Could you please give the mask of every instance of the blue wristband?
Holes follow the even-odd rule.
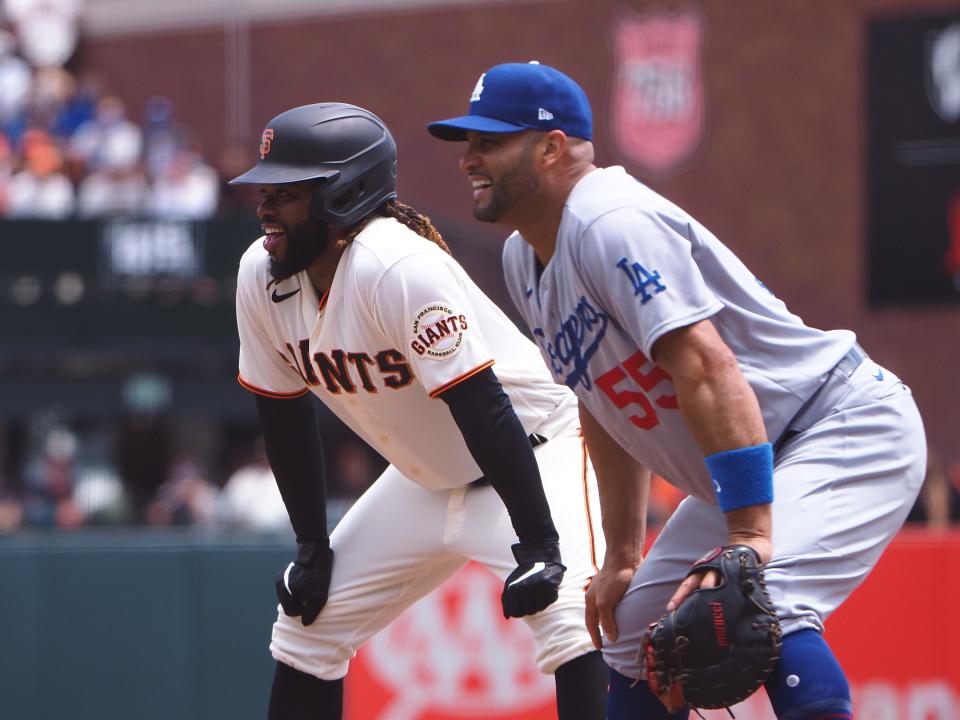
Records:
[[[768,443],[716,453],[705,458],[721,510],[726,513],[746,506],[771,503],[773,499],[773,458],[772,445]]]

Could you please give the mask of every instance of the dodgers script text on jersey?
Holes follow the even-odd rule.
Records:
[[[533,249],[515,232],[504,247],[504,267],[511,296],[531,329],[555,378],[574,390],[593,415],[646,466],[691,494],[712,502],[715,494],[699,448],[680,415],[670,376],[650,360],[653,343],[667,332],[709,317],[738,360],[741,370],[758,397],[769,437],[775,441],[802,405],[856,341],[850,331],[822,331],[807,326],[748,271],[741,261],[691,216],[616,167],[595,170],[579,181],[567,199],[557,237],[556,253],[539,276]]]

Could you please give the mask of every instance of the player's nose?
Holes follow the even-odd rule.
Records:
[[[468,144],[466,149],[460,158],[459,165],[461,170],[467,173],[474,169],[478,166],[478,158],[475,152],[473,152],[472,147]]]
[[[262,198],[257,207],[257,215],[260,220],[265,220],[274,214],[274,210],[267,198]]]

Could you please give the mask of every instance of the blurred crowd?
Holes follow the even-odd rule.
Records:
[[[150,97],[141,112],[142,120],[134,123],[123,99],[110,92],[106,80],[91,70],[76,75],[65,67],[63,53],[55,57],[28,51],[22,24],[0,29],[0,217],[56,220],[126,215],[203,221],[217,213],[221,181],[218,171],[204,160],[196,139],[177,118],[171,99],[161,96]]]
[[[0,477],[0,534],[26,528],[56,528],[69,530],[86,527],[127,526],[233,528],[290,533],[289,521],[259,434],[224,456],[172,448],[168,432],[149,418],[129,418],[120,436],[111,438],[101,433],[78,432],[55,413],[45,416],[29,431],[28,450],[20,463],[5,462]],[[332,526],[381,472],[386,462],[343,426],[334,426],[325,431],[329,515]],[[960,460],[947,461],[932,451],[924,487],[907,520],[907,524],[943,531],[960,523]],[[655,476],[650,495],[648,518],[651,531],[659,529],[684,497],[680,491]]]
[[[0,474],[0,533],[30,528],[72,530],[88,527],[124,527],[129,526],[230,528],[283,533],[291,532],[287,514],[259,436],[221,463],[187,452],[170,452],[164,446],[162,430],[150,449],[120,437],[105,444],[114,446],[110,452],[103,452],[103,437],[80,435],[55,416],[49,416],[33,429],[28,453],[14,474]],[[384,463],[356,437],[335,435],[327,447],[329,514],[332,526],[378,475]]]

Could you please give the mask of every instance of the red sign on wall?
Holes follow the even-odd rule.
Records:
[[[541,675],[535,667],[532,636],[523,622],[501,618],[499,581],[480,566],[471,564],[431,595],[414,605],[387,629],[372,639],[353,662],[346,686],[346,720],[556,720],[553,678]],[[827,638],[848,674],[853,692],[857,720],[960,720],[960,663],[954,654],[960,646],[960,620],[948,600],[960,596],[960,540],[960,531],[939,534],[910,530],[900,533],[866,582],[827,623]],[[738,720],[775,720],[763,691],[733,709]],[[729,718],[725,711],[703,711],[710,720]]]
[[[704,131],[704,92],[701,68],[701,52],[704,35],[704,18],[693,7],[677,13],[621,14],[613,29],[613,44],[616,52],[614,84],[611,99],[612,134],[621,153],[650,174],[661,176],[671,173],[698,148]]]
[[[369,642],[352,664],[346,687],[347,720],[453,720],[463,718],[495,718],[506,720],[555,720],[553,678],[540,673],[535,666],[533,636],[523,621],[503,619],[499,599],[502,583],[481,565],[469,564],[442,587],[416,604]]]

